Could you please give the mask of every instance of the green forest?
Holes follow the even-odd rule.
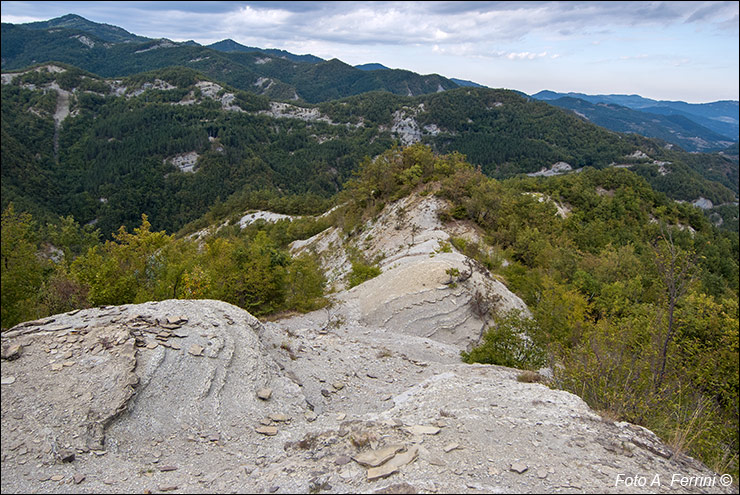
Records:
[[[272,103],[265,97],[223,85],[217,96],[205,97],[199,84],[212,81],[195,70],[177,67],[137,74],[113,82],[64,64],[64,72],[51,73],[43,66],[19,75],[2,87],[2,208],[13,202],[19,211],[27,211],[43,221],[70,215],[83,225],[93,221],[106,240],[124,224],[129,230],[139,225],[141,213],[146,213],[154,229],[173,233],[213,210],[249,208],[250,197],[266,193],[275,197],[313,196],[320,204],[339,192],[365,156],[376,156],[399,141],[391,131],[394,112],[414,116],[420,127],[437,126],[439,133],[422,135],[422,141],[438,153],[461,152],[486,175],[500,179],[537,171],[563,160],[576,169],[590,167],[601,169],[622,163],[672,199],[691,201],[704,197],[717,206],[706,213],[726,229],[737,231],[738,161],[723,154],[696,154],[666,148],[660,141],[608,131],[578,118],[568,112],[511,91],[463,88],[419,97],[406,97],[378,91],[315,105],[301,104],[292,108],[316,112],[320,119],[276,118],[268,113]],[[53,119],[59,95],[51,83],[70,93],[70,115],[58,125]],[[186,153],[198,154],[193,173],[185,173],[172,164],[175,158]],[[217,98],[226,94],[233,95],[228,111]],[[637,149],[647,154],[651,159],[633,157]]]

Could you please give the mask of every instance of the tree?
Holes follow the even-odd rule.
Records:
[[[167,269],[171,263],[173,238],[164,232],[151,232],[147,216],[143,213],[141,226],[128,233],[123,225],[114,236],[115,241],[108,241],[103,245],[96,245],[72,264],[72,271],[76,278],[89,287],[89,300],[93,305],[110,304],[124,304],[149,300],[166,297],[174,297],[175,287],[171,293],[169,289],[160,290],[161,281],[167,278]],[[175,275],[180,276],[184,270],[178,270]]]
[[[8,328],[18,323],[38,316],[38,308],[37,303],[39,289],[43,281],[45,268],[44,263],[37,257],[37,245],[34,235],[34,226],[31,215],[27,213],[16,213],[12,202],[2,213],[1,249],[2,263],[0,267],[1,293],[1,320],[2,328]]]
[[[687,251],[682,249],[674,243],[671,231],[661,227],[661,236],[652,246],[654,262],[661,280],[664,286],[664,293],[667,306],[667,328],[665,334],[661,339],[661,349],[659,359],[659,371],[656,369],[655,382],[655,391],[660,390],[665,374],[668,348],[675,335],[676,329],[675,311],[678,301],[687,291],[694,278],[697,255],[692,251]]]

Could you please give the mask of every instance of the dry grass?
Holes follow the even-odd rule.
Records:
[[[525,383],[540,383],[545,381],[543,376],[537,372],[529,370],[521,372],[517,377],[517,381]]]

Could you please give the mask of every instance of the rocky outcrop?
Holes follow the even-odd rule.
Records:
[[[461,364],[456,346],[384,328],[341,320],[341,306],[264,325],[242,310],[222,302],[206,301],[168,301],[77,311],[21,325],[2,335],[2,492],[140,493],[147,491],[210,492],[458,493],[541,492],[629,493],[659,491],[653,483],[657,475],[661,489],[684,493],[730,493],[733,488],[671,485],[674,474],[698,479],[720,479],[699,463],[674,453],[650,432],[634,425],[604,421],[572,394],[517,380],[520,371],[500,367]],[[637,477],[648,478],[646,487],[627,483]]]
[[[385,207],[377,218],[363,226],[362,232],[350,240],[336,228],[329,229],[308,240],[293,244],[294,251],[312,250],[320,255],[330,281],[338,288],[345,288],[344,278],[351,270],[351,250],[360,251],[366,260],[379,260],[380,275],[338,296],[348,320],[397,332],[424,337],[468,349],[478,342],[489,321],[490,314],[518,310],[527,315],[528,311],[523,301],[475,261],[454,250],[448,241],[452,235],[476,241],[481,240],[473,227],[463,223],[442,225],[438,214],[448,206],[443,200],[432,195],[413,194]]]

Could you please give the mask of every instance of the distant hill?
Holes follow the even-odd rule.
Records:
[[[303,55],[297,55],[281,49],[268,49],[245,46],[231,39],[227,39],[206,46],[209,48],[227,53],[234,52],[260,52],[298,62],[315,63],[324,61],[324,59],[309,54]]]
[[[709,103],[695,104],[679,101],[654,100],[635,95],[621,95],[617,94],[601,95],[591,95],[580,93],[561,93],[545,90],[531,96],[536,99],[549,101],[565,97],[577,98],[594,104],[603,103],[614,104],[649,113],[667,115],[682,115],[707,128],[733,141],[737,141],[740,133],[740,107],[738,101],[723,100]]]
[[[454,78],[450,78],[451,80],[457,84],[462,87],[486,87],[482,85],[471,81]]]
[[[627,107],[609,103],[592,103],[579,98],[567,97],[547,101],[548,103],[571,110],[578,115],[594,123],[618,132],[636,133],[644,136],[658,138],[670,143],[677,145],[688,151],[698,151],[707,152],[723,150],[732,144],[732,140],[709,129],[699,124],[682,114],[660,115],[631,109]]]
[[[368,64],[355,65],[354,67],[361,70],[365,71],[384,70],[390,70],[390,68],[378,63],[366,63]]]
[[[46,30],[56,28],[74,29],[87,32],[103,40],[116,43],[127,42],[143,42],[150,41],[150,38],[139,36],[131,33],[117,26],[93,22],[74,14],[68,14],[64,16],[45,21],[26,23],[22,26],[26,28]]]
[[[356,68],[365,71],[388,70],[393,70],[383,65],[378,63],[369,63],[353,66]],[[456,78],[451,78],[449,79],[458,85],[458,86],[463,87],[486,87],[472,81],[465,80]]]

